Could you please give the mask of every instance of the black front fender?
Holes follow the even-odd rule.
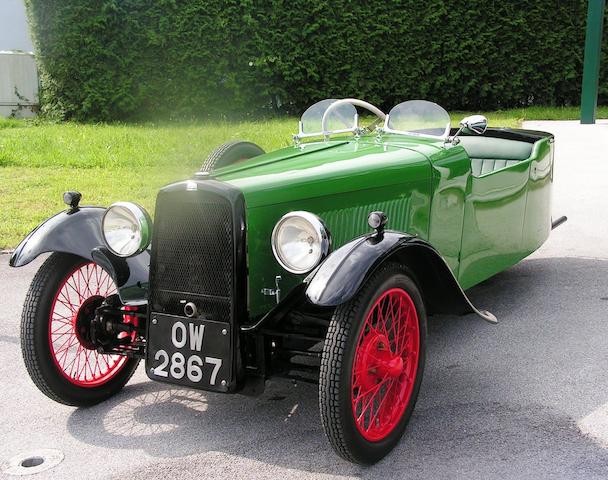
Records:
[[[52,252],[59,252],[73,254],[95,262],[99,264],[110,273],[116,283],[121,300],[125,304],[139,304],[147,302],[147,296],[149,265],[149,252],[145,251],[133,257],[125,258],[119,257],[111,253],[105,246],[101,231],[101,222],[105,209],[100,207],[83,207],[76,210],[63,211],[48,219],[32,231],[17,247],[11,257],[9,264],[13,267],[19,267],[29,263],[43,253]]]
[[[312,273],[304,280],[308,285],[306,289],[306,297],[312,303],[319,306],[332,307],[346,302],[354,296],[366,280],[383,262],[391,260],[408,266],[415,276],[421,290],[428,313],[462,314],[475,313],[491,323],[496,323],[496,318],[490,312],[478,310],[470,301],[460,286],[446,262],[435,248],[420,238],[401,232],[387,231],[380,234],[372,234],[357,238],[346,244],[333,253]]]

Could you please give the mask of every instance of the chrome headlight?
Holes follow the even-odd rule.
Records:
[[[316,267],[324,257],[328,254],[330,245],[330,235],[323,223],[317,216],[309,212],[301,211],[295,211],[285,215],[278,221],[273,230],[271,243],[274,254],[281,266],[291,273],[300,274],[307,273]]]
[[[151,231],[151,219],[145,210],[141,207],[133,203],[127,202],[118,202],[110,206],[106,211],[102,220],[102,233],[105,241],[110,250],[119,257],[128,257],[139,253],[146,249],[150,243]]]

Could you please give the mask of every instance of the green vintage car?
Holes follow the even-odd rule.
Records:
[[[371,104],[355,99],[327,100],[312,105],[303,115],[292,146],[268,153],[250,142],[231,142],[217,148],[192,178],[163,187],[158,194],[154,221],[137,203],[121,202],[105,208],[79,206],[80,193],[67,191],[63,197],[69,208],[44,222],[24,239],[11,258],[12,267],[25,265],[44,252],[52,252],[37,273],[26,298],[22,320],[22,349],[28,372],[41,391],[58,402],[79,406],[95,404],[120,391],[143,358],[150,379],[213,392],[260,394],[269,378],[280,377],[318,383],[322,425],[336,453],[353,462],[372,463],[386,455],[399,441],[414,408],[423,375],[428,316],[435,314],[472,314],[494,323],[496,317],[473,306],[463,291],[518,262],[539,247],[562,218],[552,224],[553,136],[543,132],[488,127],[484,116],[467,117],[453,130],[446,110],[429,101],[405,101],[386,114]],[[359,126],[359,111],[378,117],[366,128]]]

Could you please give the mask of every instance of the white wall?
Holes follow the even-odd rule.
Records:
[[[32,52],[33,48],[26,16],[23,0],[0,0],[0,116],[8,117],[12,115],[18,117],[26,117],[34,114],[32,107],[38,103],[38,75],[33,55],[11,51],[19,50],[25,52]],[[16,88],[19,95],[14,94]]]
[[[0,51],[5,50],[14,50],[33,51],[33,47],[26,17],[25,8],[23,0],[0,0]]]
[[[14,116],[18,118],[28,117],[34,114],[38,100],[38,79],[36,66],[33,54],[22,52],[0,52],[0,115],[5,117]]]

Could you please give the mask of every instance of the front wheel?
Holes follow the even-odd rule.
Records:
[[[26,297],[21,324],[21,347],[26,368],[35,385],[47,396],[60,403],[76,406],[86,406],[98,403],[117,393],[126,383],[135,371],[139,360],[117,355],[98,354],[90,338],[90,324],[95,315],[95,310],[108,296],[116,293],[116,288],[112,279],[99,265],[77,256],[61,253],[53,253],[44,263],[35,276]]]
[[[426,313],[420,292],[406,268],[398,264],[390,263],[383,266],[371,276],[359,293],[351,300],[337,308],[330,323],[323,351],[320,375],[320,408],[322,424],[332,446],[339,455],[352,462],[367,464],[377,462],[393,449],[403,434],[416,402],[424,370],[426,337]]]

